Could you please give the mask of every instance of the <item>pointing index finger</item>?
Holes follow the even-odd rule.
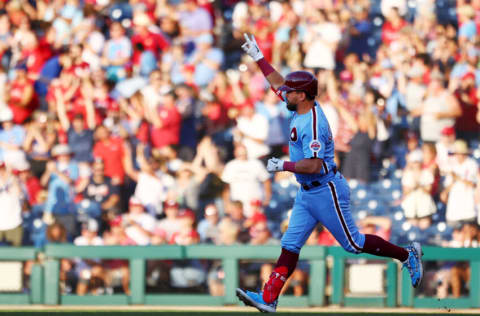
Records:
[[[250,40],[247,34],[248,33],[244,33],[244,37],[247,42],[250,42]]]

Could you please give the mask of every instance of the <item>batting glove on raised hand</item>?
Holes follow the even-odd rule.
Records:
[[[244,51],[251,57],[256,61],[260,60],[260,59],[264,58],[264,56],[259,47],[256,41],[254,36],[252,34],[250,37],[245,33],[244,32],[244,37],[246,42],[241,46]]]
[[[276,158],[270,158],[267,163],[267,169],[269,172],[273,172],[284,171],[284,160],[283,160]]]

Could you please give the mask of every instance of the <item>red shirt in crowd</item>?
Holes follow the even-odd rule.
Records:
[[[401,20],[401,22],[396,26],[393,25],[390,21],[386,21],[383,26],[382,28],[382,32],[381,39],[382,37],[382,42],[388,45],[395,41],[399,38],[400,34],[399,33],[402,28],[406,26],[406,24],[407,24],[405,20]]]
[[[162,123],[160,127],[152,127],[150,135],[152,144],[155,148],[159,148],[170,145],[175,145],[179,143],[180,130],[181,126],[181,116],[176,107],[162,107],[159,112],[159,116]]]
[[[28,201],[30,205],[34,205],[38,203],[37,195],[42,189],[39,179],[34,176],[30,176],[26,181],[25,185],[28,193]]]
[[[33,88],[34,81],[28,80],[25,82],[21,82],[14,80],[10,86],[10,93],[9,106],[13,113],[13,119],[14,123],[18,124],[22,124],[31,114],[35,109],[37,105],[37,99],[34,91],[31,99],[29,103],[23,106],[21,105],[22,99],[25,93],[27,88]]]
[[[104,163],[104,172],[105,176],[109,177],[113,180],[120,181],[117,183],[122,184],[124,180],[125,172],[123,166],[124,148],[124,144],[123,139],[116,137],[111,137],[105,141],[98,141],[94,146],[93,150],[93,154],[95,158],[101,158]]]
[[[160,53],[169,47],[169,43],[161,34],[155,33],[149,31],[145,34],[140,34],[138,33],[132,36],[131,41],[134,48],[133,57],[133,63],[137,65],[140,61],[141,51],[135,49],[136,44],[141,43],[145,50],[151,51],[155,56],[158,61]]]

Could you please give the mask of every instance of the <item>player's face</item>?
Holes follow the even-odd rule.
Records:
[[[298,105],[298,95],[299,93],[295,91],[290,91],[292,92],[287,92],[286,96],[287,104],[287,109],[291,111],[297,111]]]

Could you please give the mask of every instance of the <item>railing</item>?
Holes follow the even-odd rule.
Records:
[[[280,246],[217,246],[205,245],[183,246],[76,246],[66,245],[49,245],[44,249],[45,259],[43,265],[33,264],[30,294],[0,294],[0,304],[4,304],[89,305],[126,305],[130,304],[159,305],[210,305],[214,306],[238,304],[238,300],[235,296],[235,289],[239,283],[239,260],[275,260],[280,253]],[[430,297],[416,297],[407,270],[402,273],[400,283],[401,287],[400,302],[397,301],[397,276],[400,265],[393,260],[364,254],[356,255],[349,253],[338,247],[307,246],[302,249],[300,260],[309,260],[310,266],[308,295],[296,297],[290,295],[282,296],[281,301],[282,306],[325,306],[326,275],[327,271],[326,258],[331,255],[333,260],[330,304],[347,306],[381,306],[392,307],[397,306],[435,308],[476,308],[480,307],[480,249],[424,247],[424,260],[440,261],[469,261],[471,269],[470,292],[468,297],[441,299]],[[207,294],[146,294],[146,260],[183,260],[185,259],[206,259],[221,260],[225,275],[225,297],[214,297]],[[80,296],[60,294],[59,287],[60,261],[63,258],[104,259],[123,259],[129,261],[131,295],[120,294],[95,296],[91,295]],[[345,271],[346,259],[361,259],[386,261],[386,295],[362,297],[345,294]],[[0,248],[0,261],[19,261],[34,260],[37,254],[34,248]]]
[[[30,279],[30,293],[5,293],[0,295],[0,304],[16,305],[25,304],[39,304],[43,303],[43,267],[39,264],[33,264]],[[35,260],[37,255],[37,250],[32,247],[0,247],[0,261],[24,261]]]
[[[45,250],[47,258],[46,268],[45,297],[45,304],[49,305],[64,304],[100,304],[108,305],[135,304],[158,305],[218,305],[237,304],[238,300],[235,295],[235,289],[239,284],[238,265],[240,259],[269,259],[274,260],[280,255],[280,246],[264,246],[260,247],[252,246],[215,246],[207,245],[185,246],[146,246],[142,247],[132,246],[87,246],[77,247],[69,245],[48,245]],[[215,297],[205,294],[145,294],[145,275],[146,259],[161,260],[174,259],[213,259],[222,260],[222,265],[226,276],[225,281],[225,297]],[[109,259],[124,259],[130,261],[130,278],[131,296],[123,295],[83,296],[59,294],[59,262],[60,258]],[[300,259],[309,261],[311,265],[310,277],[317,282],[310,282],[308,297],[284,296],[281,302],[291,306],[319,306],[324,305],[324,292],[326,272],[325,260],[326,254],[326,248],[320,247],[305,247],[302,251]]]

